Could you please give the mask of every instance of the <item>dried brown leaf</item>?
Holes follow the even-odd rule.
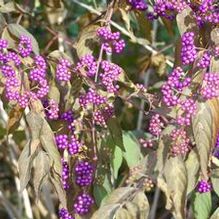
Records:
[[[192,123],[194,136],[199,156],[201,168],[202,173],[205,179],[208,179],[208,168],[211,149],[214,145],[216,141],[217,133],[219,129],[219,116],[218,112],[219,108],[219,103],[218,99],[214,98],[214,99],[208,101],[203,103],[203,102],[198,103],[197,107],[197,111],[193,119]]]
[[[49,173],[50,169],[50,160],[48,156],[45,152],[41,150],[37,155],[34,161],[35,163],[35,165],[33,179],[34,190],[36,195],[36,200],[37,198],[38,200],[41,189],[42,184],[47,174]]]
[[[17,104],[14,108],[13,107],[9,113],[9,118],[7,124],[7,131],[8,135],[9,133],[13,133],[19,126],[20,125],[20,121],[22,117],[24,110],[24,109],[20,107]]]
[[[180,219],[184,219],[185,217],[185,208],[186,200],[187,180],[187,171],[183,160],[179,157],[172,157],[167,160],[164,171],[164,175],[167,185],[167,189],[173,204],[173,209],[171,209],[175,218]]]

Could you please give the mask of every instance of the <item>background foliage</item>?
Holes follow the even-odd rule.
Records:
[[[217,158],[211,156],[217,137],[219,121],[218,114],[219,104],[217,98],[207,101],[198,103],[198,110],[192,121],[192,126],[187,129],[193,146],[188,155],[172,157],[168,151],[171,145],[169,137],[174,127],[178,127],[172,121],[176,114],[177,109],[164,107],[161,101],[161,88],[172,68],[181,64],[179,52],[181,47],[180,38],[182,34],[195,26],[194,22],[190,21],[188,26],[185,21],[188,17],[192,20],[188,7],[171,22],[164,18],[152,21],[145,18],[144,12],[131,9],[125,1],[121,0],[117,2],[113,9],[113,15],[110,23],[113,31],[120,31],[126,42],[126,46],[122,55],[108,55],[107,59],[119,65],[124,70],[118,81],[120,87],[119,94],[115,97],[109,97],[109,102],[113,102],[115,109],[115,116],[108,121],[106,129],[102,132],[96,127],[99,156],[96,165],[97,169],[94,182],[89,191],[94,196],[95,204],[90,215],[76,218],[106,219],[111,218],[126,219],[130,218],[149,219],[181,218],[214,219],[219,218],[219,212],[218,208],[219,194],[218,184],[219,174],[218,169],[219,163]],[[0,106],[0,218],[57,218],[57,213],[60,205],[71,209],[75,197],[80,189],[72,189],[66,194],[62,187],[60,178],[61,168],[61,158],[54,141],[54,132],[61,128],[59,121],[48,122],[41,111],[41,104],[36,100],[29,109],[23,109],[16,105],[7,104],[4,94],[3,84],[0,80],[1,101]],[[34,54],[40,53],[48,58],[50,85],[49,97],[60,103],[60,108],[65,109],[73,107],[78,117],[83,116],[78,105],[75,100],[83,88],[97,86],[88,79],[74,76],[67,88],[57,86],[54,77],[56,64],[61,57],[68,57],[74,65],[84,55],[92,53],[97,56],[99,52],[98,41],[96,34],[97,28],[103,24],[106,15],[110,9],[110,2],[103,0],[89,0],[85,1],[71,0],[62,1],[58,0],[31,0],[6,1],[0,0],[0,25],[1,37],[9,41],[9,45],[13,48],[18,38],[23,34],[30,36],[32,40]],[[148,131],[150,117],[155,113],[159,113],[165,123],[165,127],[153,148],[143,148],[139,139],[148,139],[152,136]],[[195,189],[199,179],[203,177],[211,180],[214,191],[206,193],[198,193]],[[90,131],[83,133],[83,138],[89,154],[92,143]],[[211,72],[219,72],[217,59],[211,60]],[[208,27],[203,27],[203,38],[207,37]],[[210,39],[218,44],[219,40],[217,34]],[[197,84],[201,84],[201,78],[195,77]],[[146,89],[141,90],[137,84],[143,84]],[[215,27],[210,34],[219,29]],[[78,130],[84,128],[79,125]]]

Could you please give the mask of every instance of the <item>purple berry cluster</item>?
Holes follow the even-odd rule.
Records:
[[[204,69],[209,67],[210,65],[211,58],[211,54],[209,52],[205,52],[197,64],[197,67],[202,68]]]
[[[204,0],[206,1],[201,1],[201,3],[198,7],[194,8],[195,16],[196,19],[199,25],[200,26],[201,26],[206,23],[217,24],[219,23],[219,13],[217,4],[217,0]]]
[[[101,109],[99,109],[95,111],[93,117],[94,115],[94,118],[96,125],[103,126],[101,127],[106,127],[106,124],[109,119],[114,115],[114,109],[112,105],[107,105],[105,106]]]
[[[93,199],[89,194],[84,193],[80,195],[78,195],[76,199],[73,207],[74,207],[75,214],[76,213],[80,215],[84,215],[87,214],[90,210],[92,205],[94,204],[94,200]]]
[[[149,126],[149,132],[153,135],[158,137],[161,134],[163,126],[164,126],[164,124],[161,120],[159,114],[154,114],[156,115],[153,115],[150,121]]]
[[[212,190],[212,186],[210,182],[209,184],[209,182],[205,180],[201,180],[201,182],[200,180],[197,186],[197,191],[200,193],[206,193],[211,191]]]
[[[67,162],[63,160],[62,161],[62,183],[63,187],[65,190],[69,189],[69,183],[68,181],[70,172],[69,171],[69,166]]]
[[[95,104],[93,105],[98,106],[102,104],[106,103],[107,99],[106,97],[102,96],[99,94],[94,90],[90,88],[89,88],[86,94],[80,96],[79,101],[80,105],[85,108],[90,104]]]
[[[133,9],[140,10],[142,11],[147,10],[148,6],[146,2],[144,1],[146,0],[127,0],[128,4],[130,4]]]
[[[120,32],[111,32],[111,30],[109,28],[105,27],[100,27],[97,31],[97,36],[102,40],[102,44],[103,48],[107,53],[113,53],[111,52],[120,53],[124,50],[125,46],[125,42],[124,40],[120,38]]]
[[[31,54],[32,50],[32,45],[31,38],[25,35],[22,35],[20,38],[20,43],[19,41],[18,48],[19,54],[23,57],[27,57]]]
[[[188,138],[185,130],[181,128],[182,129],[174,129],[171,133],[172,145],[171,150],[171,154],[174,156],[182,155],[186,155],[189,152],[190,148],[190,142],[189,138]]]
[[[58,214],[60,219],[76,219],[72,216],[71,216],[67,209],[63,208],[61,209],[60,209]]]
[[[201,90],[201,94],[203,98],[207,99],[211,99],[219,96],[219,74],[217,73],[205,73],[204,76],[203,82]]]
[[[59,118],[59,106],[57,102],[56,104],[56,101],[52,99],[49,100],[44,103],[44,106],[46,111],[47,117],[52,120],[55,120]]]
[[[80,150],[80,149],[82,146],[78,139],[73,135],[71,136],[70,137],[65,134],[59,134],[58,136],[57,134],[55,138],[57,146],[60,150],[63,150],[67,149],[69,154],[72,155],[73,155],[77,154]]]
[[[193,63],[197,57],[197,53],[196,48],[194,44],[194,39],[195,35],[194,32],[187,32],[182,35],[182,42],[181,55],[181,59],[183,64],[186,65]]]
[[[82,146],[81,142],[77,139],[75,135],[72,135],[69,140],[68,148],[68,152],[71,156],[72,155],[78,154]]]
[[[167,19],[172,20],[176,17],[176,14],[181,12],[182,11],[186,8],[187,4],[184,0],[180,0],[176,1],[172,0],[167,1],[163,0],[158,0],[157,2],[156,0],[153,6],[153,12],[149,12],[147,13],[147,17],[150,19],[156,19],[160,16],[161,17],[163,17]]]
[[[47,67],[45,59],[39,55],[31,55],[32,51],[32,47],[31,38],[27,36],[21,36],[18,46],[18,52],[12,51],[7,49],[8,43],[5,39],[0,39],[0,71],[5,78],[5,90],[6,98],[10,101],[15,101],[12,103],[18,103],[22,108],[26,108],[29,104],[30,100],[41,99],[45,98],[49,91],[48,83],[46,77]],[[28,69],[22,62],[22,58],[30,57],[33,61],[28,65]],[[20,80],[27,75],[29,79],[29,86],[25,86],[25,83]],[[33,58],[29,56],[33,56]]]
[[[68,140],[68,136],[65,134],[59,134],[58,136],[57,134],[55,138],[57,147],[61,150],[64,150],[68,148],[69,141]]]
[[[141,138],[140,137],[139,142],[142,146],[142,147],[147,148],[152,148],[153,146],[153,139],[147,139]]]
[[[71,64],[69,60],[65,59],[60,59],[56,69],[56,78],[58,82],[68,82],[71,78]]]
[[[180,102],[180,107],[182,111],[181,115],[178,115],[176,120],[179,125],[185,125],[189,126],[191,123],[191,119],[193,115],[195,115],[197,108],[195,100],[191,99],[192,98],[187,98],[187,99]]]
[[[117,91],[119,87],[118,86],[116,83],[118,79],[120,74],[122,73],[122,69],[117,65],[109,62],[105,60],[104,59],[101,63],[101,69],[104,70],[100,73],[100,77],[102,85],[104,86],[109,93],[113,93]]]
[[[41,99],[45,97],[48,94],[49,90],[49,86],[46,77],[46,73],[47,67],[45,59],[41,56],[35,56],[34,61],[34,67],[29,73],[29,77],[32,82],[37,89],[35,89],[35,93],[37,98]]]
[[[66,121],[68,125],[68,129],[73,132],[74,132],[75,127],[74,126],[73,121],[74,123],[74,115],[72,110],[69,110],[60,115],[60,119]]]
[[[94,169],[91,163],[90,163],[86,161],[79,161],[75,166],[74,171],[75,169],[75,181],[78,186],[87,186],[91,185],[91,184],[93,180]]]
[[[172,74],[168,77],[168,81],[163,85],[162,89],[163,99],[164,103],[168,106],[175,106],[180,103],[179,95],[183,90],[185,88],[189,86],[191,82],[191,78],[187,77],[185,77],[185,73],[183,71],[180,67],[178,67],[173,70]]]
[[[12,62],[12,64],[13,62],[15,66],[18,67],[21,65],[21,60],[18,54],[14,52],[9,51],[6,55],[5,57],[5,61],[8,63]]]
[[[97,71],[97,63],[93,55],[88,54],[88,55],[83,56],[77,64],[76,69],[75,67],[75,71],[81,71],[79,70],[83,69],[85,70],[88,77],[92,77],[95,76],[95,75]]]
[[[8,46],[8,41],[4,39],[0,39],[0,50],[6,49]]]

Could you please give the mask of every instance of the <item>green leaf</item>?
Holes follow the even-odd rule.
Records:
[[[25,35],[31,38],[33,50],[34,53],[38,55],[39,53],[39,48],[38,44],[36,40],[33,36],[32,34],[31,34],[24,28],[20,25],[18,24],[14,24],[12,23],[7,25],[7,29],[11,35],[18,39],[19,39],[21,35]]]
[[[212,206],[211,195],[211,193],[209,192],[207,193],[196,193],[194,194],[193,209],[195,218],[200,219],[209,219],[210,214]]]
[[[135,136],[132,132],[124,132],[123,137],[123,141],[125,149],[124,155],[124,159],[125,159],[129,167],[131,167],[135,166],[139,164],[143,158],[143,155],[141,153],[140,146]]]
[[[200,162],[201,170],[203,175],[205,179],[208,179],[208,168],[209,160],[211,153],[211,148],[214,147],[214,146],[219,128],[219,113],[218,115],[219,107],[219,101],[215,98],[216,99],[209,100],[204,103],[198,103],[197,106],[197,111],[192,121],[193,131],[197,149],[198,151]]]
[[[103,186],[99,185],[96,185],[95,183],[93,190],[94,197],[97,205],[98,207],[100,206],[102,201],[107,195],[108,194],[106,190]]]
[[[122,130],[118,120],[116,117],[113,117],[108,120],[107,125],[109,129],[112,139],[114,143],[114,145],[116,145],[122,149],[123,151],[124,149],[123,138],[122,134]]]
[[[120,166],[121,168],[123,157],[122,151],[117,145],[115,148],[114,155],[112,161],[112,166],[113,170],[114,178],[117,179],[119,170]]]
[[[167,185],[167,189],[173,202],[173,209],[170,209],[173,211],[173,215],[178,219],[184,219],[185,217],[185,208],[186,200],[187,180],[187,173],[185,165],[183,161],[180,157],[172,157],[174,158],[169,158],[166,163],[164,171],[164,175]]]

